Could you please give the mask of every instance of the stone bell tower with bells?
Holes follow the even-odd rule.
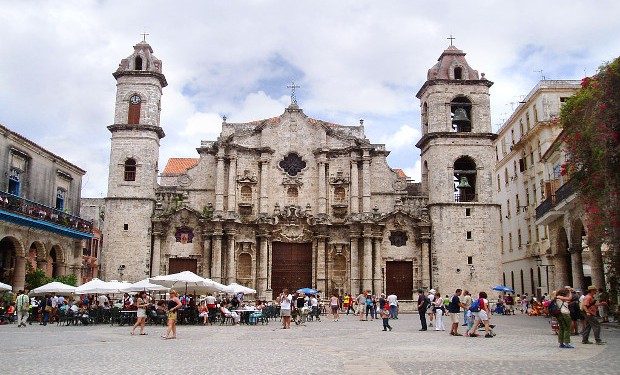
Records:
[[[492,184],[492,174],[495,158],[492,142],[495,137],[491,127],[489,89],[493,83],[470,67],[465,58],[465,53],[451,44],[440,56],[437,63],[428,71],[427,80],[415,96],[420,99],[423,136],[416,145],[421,151],[422,173],[422,185],[429,198],[429,211],[432,227],[430,253],[432,280],[430,286],[446,294],[453,293],[456,288],[468,289],[473,295],[501,281],[500,219],[499,209]]]
[[[113,75],[117,82],[114,123],[107,127],[111,134],[111,145],[108,186],[108,192],[105,201],[105,218],[103,234],[105,239],[102,252],[104,269],[102,277],[106,279],[121,279],[134,282],[150,276],[152,232],[152,218],[156,201],[155,188],[157,184],[158,164],[160,141],[165,135],[160,123],[162,89],[167,85],[166,79],[162,72],[162,62],[154,56],[151,46],[144,40],[134,46],[134,52],[122,61]]]

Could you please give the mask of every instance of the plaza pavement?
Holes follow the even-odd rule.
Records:
[[[282,330],[277,320],[266,325],[250,326],[179,326],[177,340],[161,340],[160,335],[165,331],[163,326],[147,326],[148,336],[130,336],[128,326],[58,326],[52,324],[45,327],[35,324],[22,329],[12,325],[0,326],[0,374],[208,374],[389,374],[529,374],[552,373],[577,374],[620,374],[620,329],[605,324],[601,335],[608,345],[582,345],[579,337],[573,337],[574,349],[560,349],[546,319],[541,317],[515,316],[492,316],[497,336],[489,339],[483,338],[452,337],[429,326],[429,331],[421,332],[417,314],[401,314],[398,320],[390,320],[394,331],[382,332],[381,320],[361,321],[352,316],[342,316],[337,323],[325,317],[322,322],[308,322],[306,326],[294,326],[289,330]],[[449,318],[444,318],[445,325],[449,332]]]

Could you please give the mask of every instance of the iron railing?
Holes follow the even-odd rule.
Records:
[[[0,209],[21,215],[27,217],[51,223],[81,232],[89,233],[93,233],[93,222],[68,213],[9,193],[0,190]]]

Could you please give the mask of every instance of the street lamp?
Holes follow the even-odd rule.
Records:
[[[546,287],[548,295],[550,293],[549,286],[549,268],[553,268],[555,267],[554,265],[546,264],[542,264],[542,259],[538,254],[535,258],[535,262],[536,262],[538,268],[543,267],[545,268],[546,280]]]
[[[124,273],[125,267],[126,269],[125,265],[120,265],[117,270],[119,273],[119,281],[122,281],[122,278]]]

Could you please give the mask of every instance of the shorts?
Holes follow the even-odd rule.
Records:
[[[584,318],[583,314],[579,311],[570,311],[570,317],[572,321],[584,320]]]
[[[460,312],[455,312],[457,313],[449,313],[450,319],[451,319],[451,323],[459,323],[460,321]]]
[[[144,309],[137,309],[137,318],[145,318],[147,317],[146,310]]]
[[[281,309],[280,312],[280,316],[283,317],[290,317],[291,315],[291,310],[289,309]]]
[[[481,309],[479,312],[474,312],[473,314],[476,320],[477,319],[483,321],[488,320],[488,316],[486,311]]]
[[[363,314],[366,310],[366,306],[365,304],[363,305],[358,305],[357,313],[359,314]]]
[[[168,312],[167,317],[168,320],[172,320],[176,322],[177,318],[177,312]]]
[[[331,305],[331,310],[332,314],[334,314],[338,313],[338,306],[336,305]]]

